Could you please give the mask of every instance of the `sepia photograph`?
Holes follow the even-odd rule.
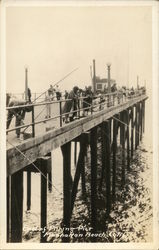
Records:
[[[150,249],[154,250],[159,248],[159,215],[158,204],[159,200],[158,187],[159,176],[158,161],[158,74],[157,70],[158,64],[158,25],[159,1],[26,1],[3,0],[1,4],[1,89],[0,93],[1,115],[0,136],[1,168],[0,172],[1,182],[0,212],[1,216],[0,229],[0,249]]]

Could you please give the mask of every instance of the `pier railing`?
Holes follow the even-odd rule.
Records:
[[[29,123],[18,126],[14,126],[13,128],[7,129],[6,130],[7,134],[12,131],[19,130],[24,128],[23,134],[27,128],[32,127],[32,137],[35,137],[35,127],[36,125],[59,119],[59,126],[62,127],[65,123],[65,118],[67,115],[70,119],[70,121],[73,121],[73,116],[76,115],[76,119],[84,118],[82,112],[83,113],[87,110],[89,115],[112,106],[116,106],[121,104],[122,103],[127,101],[131,98],[135,98],[143,94],[145,94],[145,90],[141,89],[142,90],[138,90],[133,94],[134,95],[130,94],[126,91],[124,93],[119,91],[106,94],[101,94],[90,97],[92,98],[92,103],[89,103],[85,100],[87,100],[87,96],[81,97],[77,97],[74,99],[62,99],[60,100],[36,103],[29,104],[9,107],[5,108],[8,112],[12,112],[14,116],[16,116],[16,112],[20,110],[26,110],[27,113],[27,108],[31,114],[31,122]],[[59,114],[54,116],[46,117],[37,121],[36,120],[40,114],[45,110],[43,109],[35,118],[35,111],[34,113],[35,107],[45,106],[43,107],[50,108],[50,105],[54,105],[57,104],[59,108]],[[72,102],[72,106],[73,106],[75,101],[76,103],[76,109],[73,110],[68,112],[63,113],[62,109],[63,105],[68,102]],[[84,103],[88,106],[87,107],[83,107]]]

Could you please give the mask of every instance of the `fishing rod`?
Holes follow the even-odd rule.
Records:
[[[54,84],[53,87],[58,84],[65,79],[79,68],[75,68],[75,69],[71,71],[71,72],[66,75],[61,79]],[[43,95],[49,90],[47,90],[45,91],[36,98],[34,99],[33,103]]]
[[[66,75],[61,79],[53,85],[53,87],[65,79],[79,68],[75,68],[75,69],[71,71],[71,72]],[[34,99],[33,103],[41,96],[47,92],[46,90],[45,92],[44,92],[39,96],[35,99]],[[30,126],[32,125],[28,125],[21,133],[24,133],[29,126]],[[35,121],[39,116],[38,114],[37,117],[36,116]],[[41,114],[45,108],[39,113]]]

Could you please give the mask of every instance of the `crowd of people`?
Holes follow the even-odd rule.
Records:
[[[89,112],[91,113],[93,109],[93,105],[92,104],[96,102],[99,106],[99,109],[102,109],[102,104],[107,101],[103,94],[108,92],[108,90],[104,88],[104,93],[99,92],[93,93],[92,86],[87,86],[83,89],[79,88],[78,86],[74,86],[72,90],[70,91],[65,90],[63,95],[57,84],[54,88],[51,84],[49,88],[45,93],[46,110],[46,114],[45,119],[51,118],[51,106],[50,102],[57,100],[65,100],[64,104],[62,108],[62,114],[63,122],[67,123],[77,118],[87,116]],[[32,111],[32,106],[27,107],[21,107],[13,109],[9,109],[8,111],[6,127],[8,130],[11,123],[13,117],[15,116],[15,126],[17,127],[23,125],[26,112]],[[31,91],[28,87],[27,97],[28,96],[27,100],[22,100],[18,99],[11,95],[7,94],[6,99],[6,106],[9,107],[19,106],[29,104],[31,104]],[[132,87],[128,89],[124,86],[118,89],[115,82],[111,87],[111,92],[117,92],[118,104],[120,98],[134,96],[137,90]],[[21,137],[20,136],[20,128],[16,129],[17,138]],[[143,87],[139,89],[142,90],[142,93],[145,93],[145,88]],[[113,101],[114,103],[115,94],[113,97]]]

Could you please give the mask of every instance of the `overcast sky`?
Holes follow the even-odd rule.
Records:
[[[111,69],[111,77],[116,80],[119,85],[126,85],[129,81],[129,86],[133,85],[136,86],[136,79],[138,74],[140,83],[143,84],[146,79],[148,89],[151,89],[152,79],[152,26],[151,7],[110,7],[106,6],[98,7],[57,7],[8,7],[6,13],[6,35],[7,63],[7,92],[23,92],[25,88],[24,75],[24,68],[28,65],[29,77],[29,86],[33,92],[39,92],[44,91],[52,84],[56,82],[77,67],[80,68],[65,80],[59,84],[61,90],[67,89],[71,89],[74,84],[83,87],[91,83],[90,72],[90,67],[93,59],[96,59],[96,74],[102,77],[107,77],[106,63],[110,62],[112,64]]]

